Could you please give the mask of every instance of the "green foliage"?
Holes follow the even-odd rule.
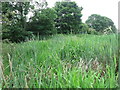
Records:
[[[87,24],[83,23],[82,22],[80,29],[80,33],[85,33],[83,34],[88,33],[89,28]]]
[[[26,31],[26,15],[28,14],[30,7],[30,3],[28,2],[22,3],[24,2],[2,2],[2,34],[3,32],[2,37],[3,41],[4,39],[8,39],[13,42],[20,42],[21,40],[24,41],[26,37],[30,35],[29,32]]]
[[[99,34],[99,32],[98,32],[94,29],[93,28],[89,28],[87,32],[89,34]]]
[[[62,1],[64,2],[56,2],[54,9],[56,10],[57,17],[56,20],[56,27],[58,31],[58,33],[62,33],[66,34],[73,33],[79,33],[80,31],[79,32],[80,28],[81,21],[82,13],[81,15],[82,7],[81,8],[77,6],[78,5],[74,2],[66,2]]]
[[[86,21],[86,24],[91,28],[95,29],[97,32],[100,32],[105,33],[103,32],[110,33],[115,33],[117,30],[112,20],[104,16],[101,16],[96,14],[92,14],[91,17],[90,15]]]
[[[56,15],[54,10],[50,8],[45,8],[47,9],[43,9],[39,11],[37,11],[35,12],[33,17],[31,18],[29,23],[28,26],[28,30],[33,32],[34,34],[38,34],[39,33],[41,35],[46,35],[55,34],[56,32],[54,19],[56,18]]]
[[[34,15],[29,22],[26,22],[26,17],[31,7],[30,3],[25,3],[21,2],[17,3],[8,2],[3,4],[2,16],[3,34],[3,39],[8,39],[13,42],[20,42],[22,43],[12,43],[8,42],[8,43],[3,42],[2,47],[3,52],[2,53],[3,65],[2,67],[3,71],[2,76],[3,74],[3,82],[0,86],[3,88],[62,88],[115,88],[119,86],[117,82],[118,78],[118,71],[115,70],[118,65],[118,45],[118,39],[117,35],[113,34],[109,35],[87,35],[90,34],[108,33],[115,32],[115,27],[113,21],[105,17],[102,17],[98,15],[92,15],[86,23],[82,23],[81,19],[82,13],[81,15],[82,8],[79,8],[75,2],[70,2],[70,0],[65,0],[68,2],[57,2],[54,8],[47,8],[47,3],[38,3],[37,1],[38,9],[34,9]],[[28,31],[32,31],[35,34],[40,34],[40,38],[44,38],[44,36],[56,33],[55,24],[59,33],[66,33],[64,34],[74,33],[69,35],[51,35],[50,40],[48,36],[45,40],[39,40],[39,38],[34,40],[34,37],[30,40],[26,42],[22,42],[33,33]],[[80,35],[72,35],[77,33],[85,33]]]
[[[26,31],[22,28],[19,28],[19,27],[15,25],[16,26],[11,27],[9,32],[6,33],[9,33],[9,40],[13,42],[20,42],[25,41],[28,37],[29,39],[32,34],[31,32]],[[3,35],[4,35],[4,34],[3,33]]]
[[[7,88],[5,87],[14,88],[114,88],[118,87],[117,81],[118,79],[118,75],[119,74],[115,75],[115,69],[117,57],[116,58],[117,54],[116,54],[118,50],[117,45],[117,40],[116,35],[104,35],[100,36],[96,35],[90,35],[84,34],[86,35],[57,35],[48,40],[40,40],[42,41],[37,40],[29,41],[24,43],[16,44],[7,44],[3,43],[3,53],[4,73],[5,80],[3,81],[2,88]],[[97,67],[93,68],[91,67],[95,66],[94,63],[92,65],[92,61],[96,61],[94,60],[97,59]],[[112,65],[107,64],[107,65],[103,62],[108,61],[114,62],[110,64]],[[88,67],[87,71],[86,67]]]

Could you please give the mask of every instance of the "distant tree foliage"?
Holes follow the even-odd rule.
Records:
[[[82,13],[81,15],[82,7],[78,7],[78,5],[74,2],[64,1],[62,2],[56,2],[54,9],[56,10],[57,17],[55,21],[56,22],[56,26],[58,33],[62,33],[66,34],[73,33],[79,33],[80,29],[80,27],[82,20],[81,22]]]
[[[91,17],[90,15],[84,24],[81,19],[82,15],[81,12],[83,8],[78,6],[75,2],[73,2],[70,0],[64,0],[61,2],[56,2],[54,7],[53,8],[49,8],[48,9],[46,0],[38,0],[40,1],[22,2],[4,2],[0,3],[1,7],[2,5],[2,9],[0,12],[2,14],[2,18],[0,18],[0,25],[2,25],[2,34],[0,32],[0,37],[2,36],[2,40],[6,40],[6,39],[13,42],[18,42],[25,41],[26,38],[31,37],[32,37],[33,33],[35,35],[52,35],[57,33],[68,34],[86,34],[84,33],[93,34],[105,33],[106,34],[111,33],[115,33],[117,30],[115,26],[113,21],[107,17],[96,14],[92,14]],[[33,16],[27,20],[28,19],[27,14],[28,16],[29,12],[33,12]]]
[[[33,32],[35,34],[44,35],[48,35],[55,34],[56,33],[55,24],[54,19],[55,21],[56,15],[54,10],[50,8],[45,8],[47,9],[43,9],[39,11],[37,11],[35,12],[33,17],[30,18],[30,21],[28,25],[28,30]]]
[[[91,28],[95,29],[97,32],[106,33],[115,33],[117,30],[115,26],[113,21],[107,17],[96,14],[92,14],[91,17],[90,15],[86,21],[86,24]]]

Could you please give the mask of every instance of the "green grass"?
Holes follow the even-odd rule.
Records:
[[[23,88],[27,87],[32,88],[114,88],[118,87],[117,78],[118,80],[118,73],[119,72],[115,73],[118,57],[117,53],[118,49],[118,43],[117,36],[115,35],[89,35],[85,34],[87,35],[57,35],[53,36],[49,39],[45,40],[33,40],[22,43],[16,44],[15,43],[9,44],[3,43],[3,55],[2,53],[3,58],[4,70],[3,68],[4,74],[5,79],[4,77],[2,88],[8,87],[11,88],[15,87],[19,88]]]

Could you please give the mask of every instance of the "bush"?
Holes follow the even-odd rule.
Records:
[[[87,32],[89,34],[97,34],[95,35],[99,34],[95,29],[89,28]]]
[[[80,31],[78,32],[83,33],[87,33],[89,29],[88,25],[84,23],[82,23],[80,29]]]
[[[18,42],[25,41],[27,37],[28,39],[32,34],[32,32],[27,31],[23,30],[25,29],[19,28],[16,26],[12,27],[14,28],[10,27],[12,28],[6,32],[3,32],[2,36],[2,40],[6,40],[6,39],[12,42]]]

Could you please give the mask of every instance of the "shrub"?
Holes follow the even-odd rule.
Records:
[[[99,34],[95,29],[89,28],[87,32],[89,34]]]

